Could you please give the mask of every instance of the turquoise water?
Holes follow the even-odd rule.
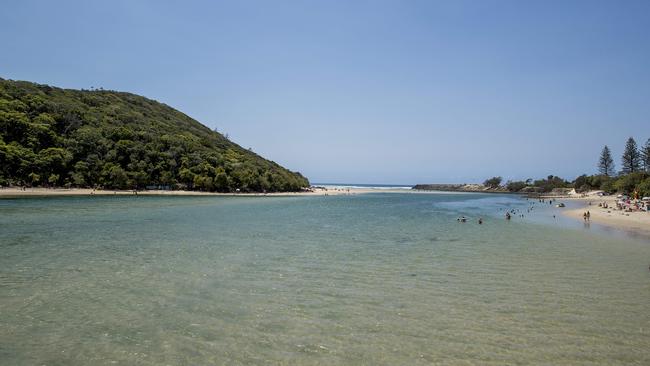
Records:
[[[279,365],[569,364],[573,365],[650,364],[650,244],[647,239],[599,233],[578,223],[552,218],[553,208],[539,207],[528,213],[530,202],[510,196],[466,194],[379,194],[313,197],[89,197],[0,199],[0,364],[5,365]],[[505,208],[525,211],[525,218],[501,219]],[[464,224],[455,220],[461,214],[471,218]],[[482,226],[474,222],[480,215],[486,220]]]

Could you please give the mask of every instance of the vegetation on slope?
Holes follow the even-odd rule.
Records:
[[[100,187],[115,189],[139,189],[154,185],[175,188],[212,191],[294,191],[310,185],[306,178],[233,143],[223,136],[167,105],[130,93],[99,90],[69,90],[26,82],[0,79],[0,185]]]

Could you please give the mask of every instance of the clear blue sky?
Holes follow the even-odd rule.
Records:
[[[229,134],[232,140],[309,177],[314,182],[400,183],[481,181],[492,174],[517,179],[554,174],[570,178],[582,173],[593,173],[600,149],[607,143],[613,151],[618,168],[626,137],[634,136],[640,145],[650,138],[650,1],[277,1],[20,1],[5,1],[0,12],[0,77],[72,88],[100,87],[137,93],[171,105],[211,127]]]

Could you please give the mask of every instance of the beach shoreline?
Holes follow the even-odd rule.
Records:
[[[97,190],[86,188],[30,188],[6,187],[0,189],[0,199],[7,198],[42,197],[89,196],[183,196],[246,197],[294,197],[355,195],[373,193],[403,193],[416,194],[439,193],[466,193],[468,192],[429,191],[401,189],[347,188],[327,187],[314,187],[298,192],[292,192],[250,193],[246,192],[236,193],[232,192],[228,193],[177,190]],[[583,215],[586,211],[590,212],[590,222],[611,228],[639,234],[650,237],[650,212],[626,212],[616,209],[616,198],[612,196],[600,196],[593,193],[585,195],[554,196],[542,197],[542,199],[553,199],[559,202],[564,201],[577,203],[580,207],[563,209],[560,214],[576,220],[583,220]],[[598,203],[607,203],[609,208],[598,207]]]
[[[613,196],[599,196],[590,194],[585,196],[555,198],[559,202],[563,200],[570,202],[575,202],[579,204],[579,208],[570,208],[562,211],[563,215],[570,218],[583,221],[585,212],[589,211],[590,217],[588,222],[623,231],[637,233],[650,238],[650,212],[640,211],[626,212],[622,210],[616,209],[616,204],[617,198]],[[608,208],[599,207],[598,203],[607,204]]]
[[[297,192],[230,192],[226,193],[220,192],[211,192],[179,190],[104,190],[85,188],[27,188],[23,189],[18,187],[5,187],[0,189],[0,198],[13,198],[47,196],[132,196],[138,195],[147,196],[214,196],[259,197],[269,196],[274,197],[301,196],[322,196],[349,195],[371,193],[417,193],[404,189],[345,188],[315,187]]]
[[[329,192],[321,190],[317,190],[296,192],[279,192],[263,193],[259,192],[251,193],[246,192],[238,193],[205,192],[201,191],[175,190],[106,190],[83,188],[26,188],[24,189],[11,187],[13,188],[4,188],[0,189],[0,198],[43,196],[112,196],[132,196],[136,195],[151,196],[285,196],[324,195]],[[334,191],[330,193],[336,194]]]
[[[326,185],[322,186],[313,186],[308,189],[294,192],[270,192],[266,193],[260,192],[212,192],[181,190],[105,190],[85,188],[27,188],[23,189],[19,187],[0,187],[0,199],[39,196],[111,196],[118,195],[122,196],[137,195],[152,196],[225,196],[258,197],[269,196],[273,197],[294,196],[327,196],[352,195],[374,193],[395,193],[418,194],[464,194],[499,193],[512,195],[515,193],[507,192],[480,191],[423,190],[419,189],[376,187],[353,187],[333,185]]]

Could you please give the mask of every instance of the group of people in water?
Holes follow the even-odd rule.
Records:
[[[461,222],[467,222],[467,218],[464,216],[462,216],[456,219],[458,220],[456,221]],[[479,217],[478,222],[478,224],[483,224],[483,220],[482,217]]]
[[[514,217],[525,218],[525,213],[527,214],[532,212],[535,206],[535,202],[532,202],[530,206],[527,208],[524,214],[523,209],[513,208],[512,209],[508,208],[506,211],[504,216],[506,220],[510,220]],[[545,200],[547,199],[538,199],[539,203],[540,203],[552,205],[554,201],[553,199]],[[457,217],[457,222],[467,222],[468,218],[464,216]],[[585,214],[585,221],[589,221],[590,217],[589,210]],[[478,224],[483,224],[483,218],[479,216],[478,220]],[[499,208],[499,211],[504,210],[504,208]],[[553,219],[557,216],[553,215]]]
[[[586,222],[590,222],[590,218],[591,216],[590,211],[587,211],[583,213],[583,220]]]
[[[505,214],[505,219],[508,220],[515,216],[522,218],[526,217],[525,216],[523,212],[523,210],[517,209],[509,209]],[[530,213],[533,209],[533,206],[531,206],[527,209],[526,213]]]

